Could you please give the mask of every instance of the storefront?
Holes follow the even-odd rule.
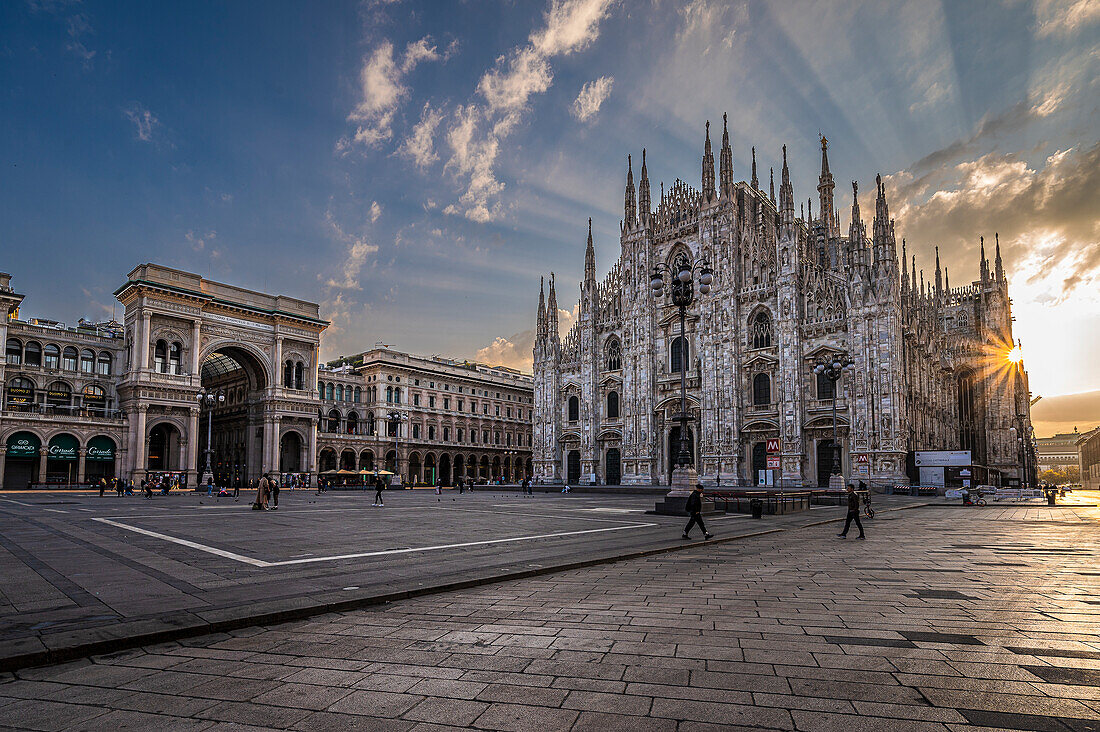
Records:
[[[21,378],[16,378],[5,387],[5,409],[9,411],[32,411],[35,395],[34,383],[27,379]]]
[[[79,442],[76,437],[68,434],[59,434],[50,439],[47,450],[46,471],[45,482],[71,485],[77,483],[78,475]]]
[[[7,438],[7,446],[5,458],[4,488],[9,490],[18,489],[26,489],[29,485],[38,481],[39,456],[41,445],[40,439],[31,432],[16,432]]]
[[[94,485],[102,478],[109,479],[115,477],[116,446],[113,440],[107,436],[99,435],[88,441],[85,460],[85,475],[87,483]]]

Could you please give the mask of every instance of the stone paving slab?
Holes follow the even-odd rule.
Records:
[[[389,492],[386,508],[371,507],[366,492],[326,493],[284,491],[279,512],[252,513],[248,503],[189,494],[153,498],[86,495],[0,497],[0,549],[6,570],[0,577],[0,670],[71,659],[117,649],[380,604],[434,592],[452,590],[684,547],[679,537],[684,519],[645,515],[653,501],[651,496],[538,494],[531,499],[515,493],[436,494],[428,491]],[[788,530],[836,518],[842,509],[822,506],[804,514],[754,521],[743,516],[713,517],[709,527],[722,541],[765,531]],[[884,498],[881,511],[921,504],[913,498]]]
[[[246,628],[0,675],[0,727],[49,730],[140,728],[340,730],[673,730],[680,732],[723,729],[932,731],[1027,730],[1100,731],[1100,707],[1093,675],[1100,667],[1100,606],[1091,602],[1100,586],[1094,568],[1100,548],[1100,511],[1056,508],[1040,514],[917,510],[888,513],[868,524],[867,542],[838,541],[831,523],[390,603],[382,608],[333,613],[262,628]],[[1006,547],[1014,550],[1012,563],[996,561]]]

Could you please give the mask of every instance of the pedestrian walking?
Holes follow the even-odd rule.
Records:
[[[532,494],[531,482],[529,477],[525,477],[522,482],[521,485],[524,494],[531,496]]]
[[[568,483],[566,483],[563,488],[561,492],[561,493],[565,494],[570,492],[570,487]]]
[[[278,510],[279,504],[280,480],[276,477],[269,478],[271,502],[271,510]]]
[[[270,488],[268,480],[266,476],[262,476],[256,486],[257,488],[256,499],[251,510],[268,510],[268,495]]]
[[[850,483],[846,486],[847,494],[848,509],[843,531],[836,536],[845,539],[854,518],[854,520],[859,530],[858,539],[865,539],[865,533],[859,516],[860,502],[859,496],[856,492],[854,484]]]
[[[375,481],[375,487],[376,493],[373,506],[379,507],[383,507],[384,503],[382,495],[385,485],[381,476],[376,476]]]
[[[107,485],[106,477],[99,480],[99,497],[104,497],[105,492]]]
[[[701,516],[703,488],[702,484],[697,484],[695,488],[689,496],[685,505],[685,508],[690,517],[683,534],[683,539],[690,539],[689,535],[693,526],[697,524],[704,534],[705,539],[711,538],[712,534],[708,533]]]
[[[207,497],[212,497],[213,492],[214,484],[213,476],[211,475],[208,479],[208,486]]]
[[[122,497],[124,490],[124,483],[120,478],[116,477],[113,480],[114,487],[117,497]]]
[[[240,489],[240,480],[238,479],[234,482],[233,493],[233,497],[235,501],[239,501]]]

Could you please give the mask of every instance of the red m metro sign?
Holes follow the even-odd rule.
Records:
[[[780,440],[777,438],[768,438],[766,444],[766,452],[771,453],[780,453]]]

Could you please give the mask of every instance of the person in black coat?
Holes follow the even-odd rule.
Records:
[[[843,531],[837,535],[840,538],[845,538],[852,522],[854,520],[859,530],[859,539],[865,539],[864,530],[859,516],[860,508],[860,499],[853,484],[849,483],[847,486],[847,492],[848,510]]]
[[[695,488],[688,498],[686,503],[685,508],[690,517],[689,521],[683,533],[683,539],[690,539],[689,534],[694,525],[698,524],[699,528],[703,531],[705,540],[711,538],[713,535],[707,532],[703,521],[701,517],[703,486],[698,483]]]

